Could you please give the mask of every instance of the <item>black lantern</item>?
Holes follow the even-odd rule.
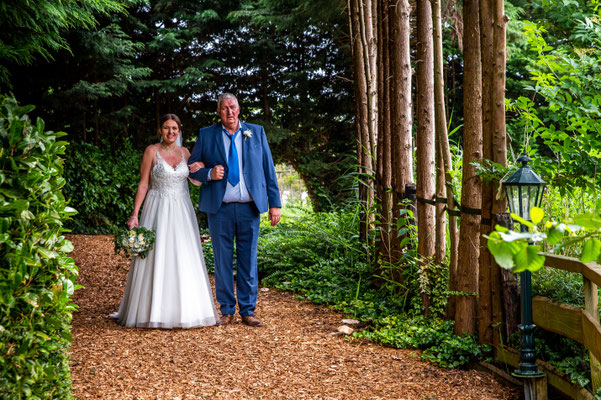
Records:
[[[526,220],[531,222],[530,213],[532,207],[540,207],[545,183],[532,169],[528,162],[533,160],[524,152],[518,160],[523,165],[502,183],[505,188],[510,211]],[[519,369],[514,371],[513,375],[522,378],[536,378],[544,376],[543,372],[539,370],[536,361],[536,351],[533,333],[536,326],[533,322],[532,307],[531,272],[527,270],[520,273],[521,293],[521,323],[519,327],[521,334],[521,341]],[[521,223],[521,232],[528,232],[528,227]]]
[[[544,189],[545,183],[532,169],[528,163],[533,160],[524,152],[517,161],[523,165],[502,183],[505,188],[510,211],[524,219],[530,221],[530,211],[532,207],[540,207]]]

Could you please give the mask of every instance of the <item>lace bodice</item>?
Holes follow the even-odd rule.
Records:
[[[150,191],[158,192],[161,197],[188,196],[189,192],[187,182],[189,171],[183,153],[180,149],[181,155],[181,159],[178,165],[174,168],[160,156],[159,152],[156,153],[156,162],[151,171],[151,187]]]

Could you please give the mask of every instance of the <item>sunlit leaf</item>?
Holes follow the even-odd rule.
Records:
[[[503,226],[497,224],[496,226],[495,224],[495,230],[501,232],[508,232],[509,230],[509,229]]]
[[[541,221],[544,216],[544,212],[541,208],[537,207],[532,207],[530,211],[530,217],[532,221],[532,223],[536,225],[537,224]]]
[[[513,219],[526,226],[533,230],[534,226],[531,221],[526,220],[518,215],[514,213],[512,213],[510,214]]]

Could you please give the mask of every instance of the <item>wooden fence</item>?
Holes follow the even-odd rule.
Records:
[[[584,345],[590,353],[591,381],[594,393],[601,385],[601,365],[598,360],[601,360],[601,326],[599,320],[598,297],[598,287],[601,283],[601,265],[593,262],[589,263],[584,263],[575,258],[546,254],[545,266],[583,275],[585,307],[583,308],[555,302],[548,298],[540,296],[534,296],[532,301],[533,311],[533,321],[539,328],[553,332],[572,339]],[[538,362],[539,366],[546,372],[548,383],[566,395],[574,399],[593,399],[592,395],[587,391],[577,386],[571,385],[565,375],[543,362]],[[502,346],[497,348],[497,358],[509,365],[517,367],[519,362],[519,353]]]

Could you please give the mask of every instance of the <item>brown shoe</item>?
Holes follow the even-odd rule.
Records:
[[[230,324],[234,322],[234,316],[233,314],[230,314],[226,315],[222,315],[222,316],[218,324],[218,325],[223,326]]]
[[[243,316],[242,318],[242,322],[247,325],[249,326],[258,327],[263,325],[263,322],[257,318],[253,315],[248,315],[250,316]]]

